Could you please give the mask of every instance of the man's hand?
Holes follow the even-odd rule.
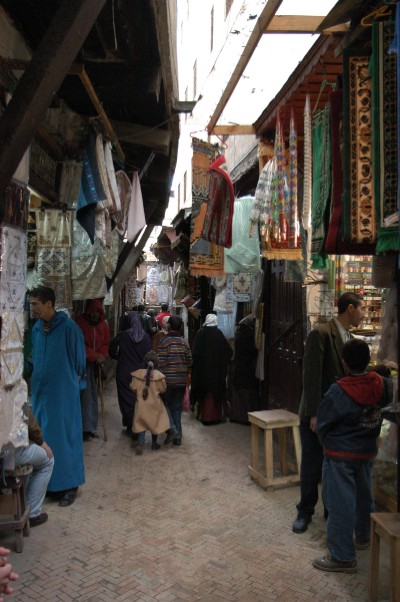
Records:
[[[310,429],[315,433],[317,429],[317,418],[318,417],[314,416],[310,418]]]
[[[103,355],[99,354],[96,360],[97,363],[100,364],[104,363],[106,358]]]
[[[9,585],[9,581],[15,581],[18,579],[18,575],[12,571],[12,565],[7,562],[10,550],[0,547],[0,594],[10,594],[14,591]],[[0,602],[4,602],[4,598],[0,597]]]
[[[48,457],[48,458],[52,458],[53,457],[53,453],[51,449],[47,444],[46,442],[43,442],[42,447],[45,450]]]

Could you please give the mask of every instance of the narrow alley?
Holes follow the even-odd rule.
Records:
[[[250,479],[247,470],[250,452],[250,427],[229,423],[206,427],[188,415],[184,415],[184,442],[182,447],[162,446],[160,451],[151,451],[147,440],[143,456],[136,456],[128,438],[122,432],[114,382],[105,391],[107,442],[100,438],[85,443],[86,484],[80,488],[75,504],[63,509],[47,498],[44,509],[49,515],[49,523],[31,530],[21,554],[12,553],[11,560],[20,576],[9,602],[65,602],[76,600],[91,602],[134,602],[233,601],[254,602],[307,600],[320,601],[365,601],[367,597],[368,550],[358,552],[358,573],[354,575],[340,573],[330,574],[315,570],[310,563],[318,553],[325,551],[324,540],[325,525],[320,508],[307,533],[295,536],[291,529],[299,492],[296,486],[267,493]],[[383,547],[379,600],[388,600],[387,550]],[[13,546],[12,536],[1,534],[1,544]]]

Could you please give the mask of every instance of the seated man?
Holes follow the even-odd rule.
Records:
[[[47,521],[48,517],[47,513],[41,511],[43,502],[46,495],[47,487],[52,474],[54,462],[53,453],[49,446],[44,442],[41,429],[29,408],[28,411],[28,432],[30,443],[28,447],[23,447],[15,449],[15,460],[16,466],[21,465],[28,464],[32,465],[33,469],[32,473],[28,476],[27,489],[27,502],[30,506],[29,520],[31,527],[39,526]]]

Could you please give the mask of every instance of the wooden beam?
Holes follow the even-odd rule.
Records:
[[[275,15],[267,26],[264,31],[265,34],[276,33],[315,33],[317,29],[325,17],[323,16],[303,16],[281,15]],[[344,32],[344,33],[348,32],[348,28],[345,23],[325,29],[323,33],[327,34],[330,33]]]
[[[81,66],[81,70],[78,75],[88,94],[104,126],[106,132],[116,149],[117,153],[123,162],[125,159],[125,155],[119,143],[112,126],[110,121],[97,95],[88,75],[83,66]]]
[[[209,135],[212,131],[232,95],[254,52],[266,28],[280,6],[283,0],[268,0],[261,13],[249,38],[241,57],[232,74],[212,116],[211,117],[207,127]]]
[[[170,149],[171,131],[159,128],[152,128],[137,124],[116,121],[112,120],[111,122],[116,134],[121,141],[128,143],[151,148],[164,155],[168,155]]]
[[[46,109],[50,106],[52,98],[59,88],[73,62],[89,33],[106,0],[63,0],[33,56],[29,66],[20,79],[15,91],[0,120],[0,193],[4,191],[10,181],[45,114]]]
[[[248,135],[255,134],[255,129],[253,125],[219,125],[214,127],[213,134],[222,136],[227,135]]]

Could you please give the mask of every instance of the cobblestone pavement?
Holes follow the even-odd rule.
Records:
[[[250,451],[250,427],[229,423],[206,427],[188,415],[184,415],[184,439],[182,447],[170,446],[152,452],[147,440],[143,456],[136,456],[127,437],[122,433],[115,386],[110,382],[106,391],[108,442],[98,439],[85,443],[86,484],[80,488],[75,505],[61,509],[56,502],[47,500],[44,508],[49,514],[49,523],[32,529],[21,554],[12,553],[12,561],[20,576],[9,602],[66,602],[72,600],[104,602],[115,601],[165,602],[202,601],[210,602],[233,601],[366,601],[368,551],[358,552],[359,571],[356,575],[329,574],[315,570],[310,563],[314,557],[325,552],[324,534],[325,526],[320,506],[306,534],[298,535],[291,532],[299,490],[297,486],[270,492],[263,490],[247,476]],[[379,599],[388,599],[387,551],[383,549]],[[12,536],[1,534],[0,545],[13,545]]]

